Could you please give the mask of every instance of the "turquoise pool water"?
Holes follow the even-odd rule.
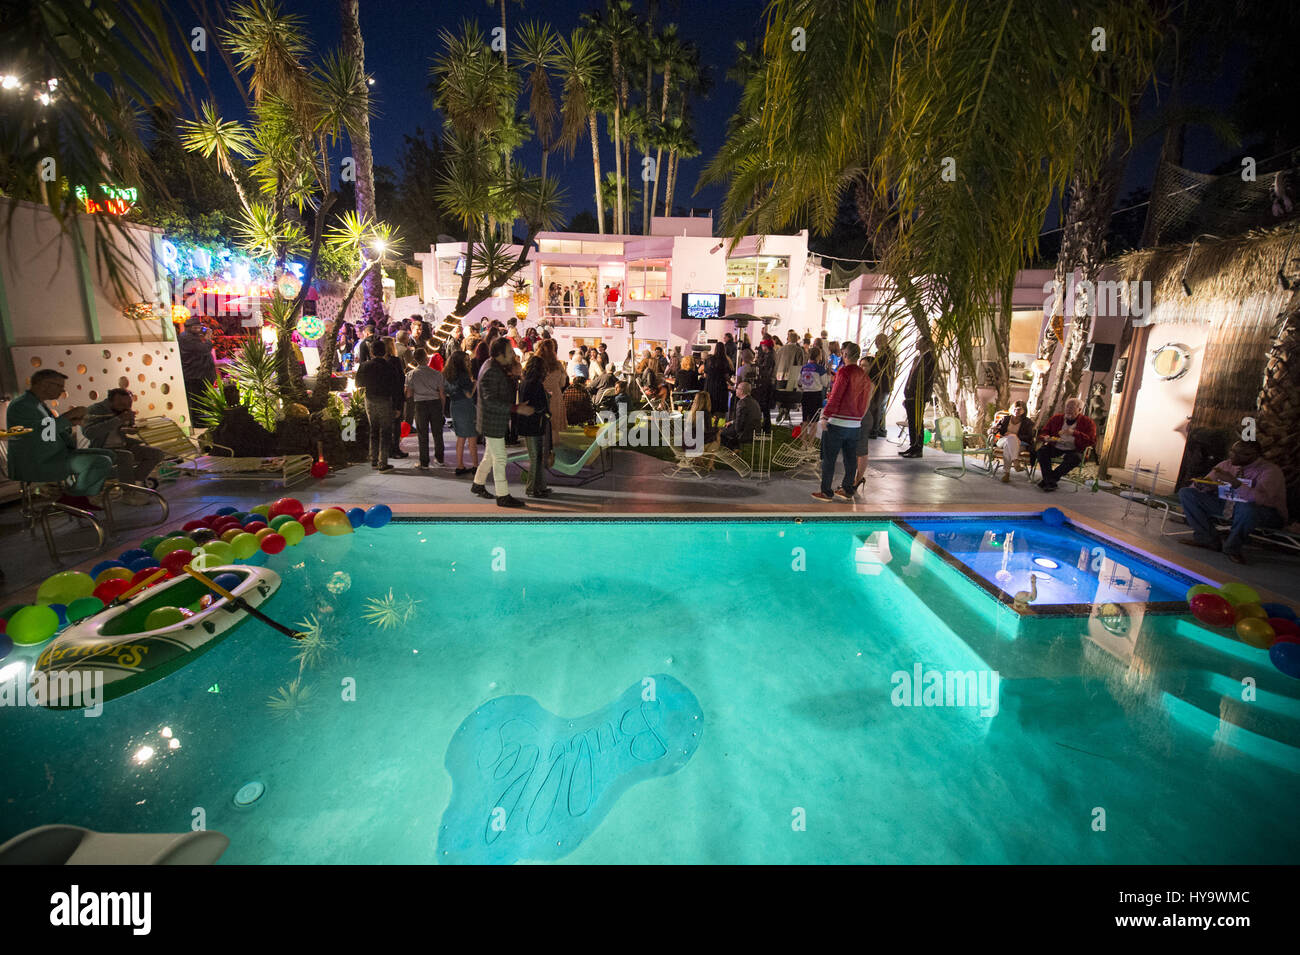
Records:
[[[299,661],[289,640],[253,621],[174,675],[106,705],[102,716],[14,707],[0,709],[0,763],[5,771],[0,840],[42,823],[73,823],[104,831],[188,831],[196,818],[232,839],[225,863],[672,862],[1294,863],[1300,859],[1300,818],[1294,811],[1300,692],[1258,652],[1170,617],[1142,614],[1023,620],[889,522],[546,521],[402,523],[337,539],[316,535],[268,561],[285,583],[263,609],[286,623],[316,618],[324,640],[315,659]],[[901,675],[998,671],[996,707],[895,705],[926,700],[902,689]],[[234,793],[254,779],[267,787],[254,805],[237,808]],[[27,650],[0,663],[5,679],[21,679]],[[1242,676],[1258,679],[1257,702],[1234,701]]]

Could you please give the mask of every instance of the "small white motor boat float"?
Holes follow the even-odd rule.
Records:
[[[77,708],[122,696],[164,677],[216,645],[277,591],[282,581],[278,574],[262,566],[226,565],[207,571],[214,577],[228,573],[240,577],[239,583],[225,589],[247,606],[238,606],[190,575],[181,576],[151,587],[123,604],[110,607],[65,629],[40,655],[30,678],[37,699],[45,706],[58,709]],[[150,615],[161,608],[178,608],[187,615],[178,622],[154,629],[147,628]],[[90,696],[90,687],[103,685]]]

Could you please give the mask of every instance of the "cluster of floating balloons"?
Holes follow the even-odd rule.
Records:
[[[127,590],[153,577],[148,587],[183,574],[187,565],[201,572],[249,559],[260,551],[272,556],[318,532],[328,537],[350,534],[358,527],[381,528],[392,520],[392,508],[382,504],[365,509],[356,507],[346,511],[337,507],[307,510],[299,500],[287,497],[242,512],[231,505],[189,522],[169,534],[152,536],[114,558],[97,563],[90,572],[64,571],[45,580],[38,589],[35,605],[16,605],[0,611],[0,659],[7,655],[14,644],[33,645],[42,643],[67,626],[81,621],[105,609]],[[155,609],[146,623],[163,626],[175,623],[185,616],[183,609],[167,607]],[[152,618],[162,611],[175,611],[166,622]],[[224,583],[220,576],[215,580],[228,588],[238,584],[238,578]]]
[[[1189,607],[1195,619],[1209,626],[1232,629],[1241,640],[1251,646],[1269,651],[1270,659],[1277,669],[1288,676],[1300,678],[1300,615],[1284,604],[1262,603],[1259,594],[1252,588],[1242,583],[1230,583],[1217,588],[1207,584],[1194,585],[1186,594]]]

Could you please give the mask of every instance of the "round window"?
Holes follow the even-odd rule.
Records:
[[[1176,380],[1186,374],[1190,365],[1190,352],[1186,345],[1171,343],[1162,346],[1154,351],[1151,361],[1153,369],[1160,378],[1166,380]]]

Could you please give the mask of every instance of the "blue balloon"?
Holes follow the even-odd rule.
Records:
[[[118,560],[122,562],[123,566],[129,567],[131,563],[141,558],[150,557],[151,553],[145,549],[139,548],[134,548],[119,555]]]
[[[1063,512],[1053,506],[1044,510],[1041,516],[1044,523],[1049,526],[1056,527],[1063,526],[1066,522],[1066,518]]]
[[[365,510],[359,507],[354,507],[346,513],[353,528],[359,527],[365,522],[366,514]]]
[[[364,515],[364,522],[368,527],[375,528],[379,528],[387,524],[392,520],[392,509],[388,506],[383,504],[379,504],[371,507]]]
[[[127,566],[133,573],[137,573],[141,570],[160,566],[159,561],[151,557],[143,557],[132,562]]]
[[[14,646],[13,640],[6,634],[0,632],[0,660],[2,660],[7,656]]]
[[[50,609],[56,612],[59,620],[59,629],[65,628],[68,624],[67,615],[67,606],[64,604],[49,604]]]
[[[90,574],[92,579],[98,578],[99,574],[106,569],[119,567],[124,568],[128,565],[120,560],[106,560],[97,564],[91,569]]]
[[[1270,660],[1277,669],[1284,674],[1294,678],[1300,679],[1300,644],[1287,641],[1274,643],[1269,651]]]
[[[1275,603],[1265,603],[1261,606],[1267,614],[1269,618],[1274,618],[1288,620],[1294,622],[1300,622],[1300,616],[1290,607],[1286,605]]]
[[[226,506],[218,509],[215,513],[219,516],[233,515],[239,510],[233,506]]]
[[[213,579],[214,583],[229,591],[231,591],[243,582],[243,578],[239,575],[232,572],[227,572],[219,575]]]

